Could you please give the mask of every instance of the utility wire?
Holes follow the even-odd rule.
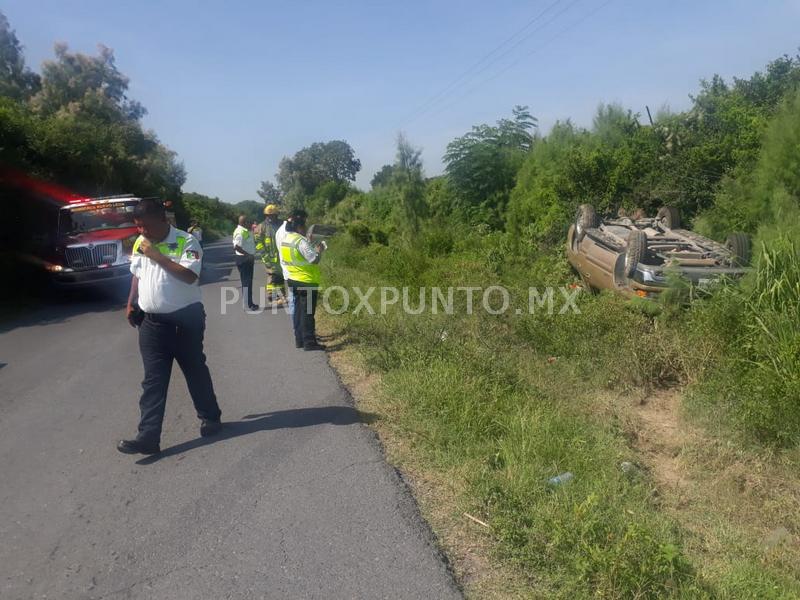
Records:
[[[525,25],[484,55],[476,62],[460,74],[441,90],[415,109],[406,117],[401,121],[406,122],[415,119],[418,113],[424,112],[430,105],[434,104],[460,83],[466,78],[470,77],[473,70],[481,66],[482,64],[524,32],[552,9],[559,4],[562,0],[556,0],[545,8],[528,21]]]
[[[518,47],[523,43],[555,21],[581,0],[573,0],[564,7],[547,21],[539,26],[519,40],[506,51],[493,59],[472,75],[469,79],[473,79],[477,76],[487,71],[490,67],[509,55]]]
[[[447,111],[460,102],[469,95],[482,88],[487,84],[493,81],[524,60],[538,53],[555,40],[569,31],[595,15],[601,10],[613,2],[615,0],[607,0],[585,15],[564,28],[548,39],[541,45],[532,51],[521,56],[493,75],[470,88],[455,100],[429,116],[434,117]]]

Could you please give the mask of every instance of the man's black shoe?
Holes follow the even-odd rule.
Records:
[[[310,343],[312,344],[307,344],[304,346],[304,350],[307,351],[320,351],[325,350],[325,346],[321,344],[317,343]]]
[[[215,421],[204,419],[201,424],[200,431],[201,437],[208,437],[216,434],[222,429],[222,425],[220,421]]]
[[[117,445],[117,450],[122,453],[129,454],[141,454],[150,455],[160,453],[160,446],[158,442],[146,442],[135,439],[131,440],[121,440]]]
[[[249,306],[249,310],[252,311],[260,311],[261,309],[262,308],[258,305],[254,304]]]
[[[295,342],[296,348],[303,348],[304,346],[303,342],[297,341]]]

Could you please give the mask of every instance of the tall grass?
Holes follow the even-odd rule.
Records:
[[[653,377],[652,342],[627,344],[616,322],[653,333],[646,317],[615,297],[583,298],[584,313],[562,322],[555,316],[530,316],[523,319],[482,314],[466,315],[462,304],[451,314],[410,316],[393,309],[385,315],[343,314],[339,322],[359,345],[369,367],[382,374],[381,400],[398,421],[391,425],[403,431],[434,468],[467,472],[470,508],[490,522],[500,542],[502,554],[537,581],[537,591],[551,597],[693,597],[705,593],[682,549],[681,534],[671,521],[659,512],[645,476],[622,473],[620,462],[635,459],[614,423],[603,424],[586,414],[582,396],[593,384],[608,385],[597,373],[604,356],[610,361],[614,352],[627,355],[610,378],[631,385],[638,379]],[[361,245],[344,237],[332,245],[326,278],[337,285],[366,287],[373,285],[490,285],[503,283],[520,290],[530,285],[569,283],[550,280],[555,273],[569,277],[560,257],[547,256],[525,268],[505,262],[511,250],[505,237],[464,233],[451,241],[424,237],[417,249]],[[572,471],[576,479],[559,490],[548,487],[547,480],[563,471]],[[584,379],[567,378],[570,355],[590,374]],[[559,357],[556,364],[547,363],[553,353]],[[592,323],[599,318],[604,322],[599,329]]]
[[[765,246],[751,275],[743,283],[722,285],[715,293],[686,304],[682,291],[674,309],[655,310],[610,294],[579,295],[580,314],[467,315],[457,299],[454,314],[407,316],[396,306],[385,315],[341,314],[339,321],[374,370],[382,374],[381,400],[396,418],[395,424],[435,469],[468,472],[469,505],[492,525],[504,557],[527,572],[543,595],[555,597],[701,597],[737,591],[737,596],[759,589],[784,589],[785,585],[766,572],[750,582],[734,568],[708,579],[686,554],[680,529],[661,511],[646,472],[623,474],[619,463],[636,459],[623,430],[588,403],[601,391],[650,390],[659,386],[690,385],[694,407],[728,425],[730,431],[771,445],[798,442],[798,299],[800,264],[794,244],[786,237]],[[516,300],[526,297],[527,287],[569,284],[574,280],[562,256],[510,241],[506,235],[466,230],[422,233],[415,247],[366,245],[342,235],[331,245],[326,280],[342,286],[507,286]],[[547,479],[564,471],[571,471],[576,478],[563,488],[550,488]]]
[[[726,289],[704,304],[697,307],[689,318],[686,327],[696,326],[702,336],[711,336],[718,341],[721,351],[711,372],[699,381],[693,392],[693,398],[705,411],[716,413],[721,409],[730,416],[739,431],[765,445],[790,446],[800,443],[800,255],[794,241],[782,234],[762,244],[753,273],[740,286]]]

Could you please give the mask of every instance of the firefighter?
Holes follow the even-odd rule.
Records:
[[[276,243],[276,234],[281,224],[278,214],[280,209],[274,204],[269,204],[264,209],[265,220],[260,226],[256,241],[256,251],[261,254],[261,260],[267,275],[267,282],[266,286],[267,300],[272,302],[273,306],[282,306],[284,302],[283,291],[285,283],[280,263],[279,252]]]

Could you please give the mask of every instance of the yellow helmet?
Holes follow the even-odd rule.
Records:
[[[264,208],[263,213],[266,215],[274,215],[278,214],[279,210],[278,206],[274,204],[269,204]]]

